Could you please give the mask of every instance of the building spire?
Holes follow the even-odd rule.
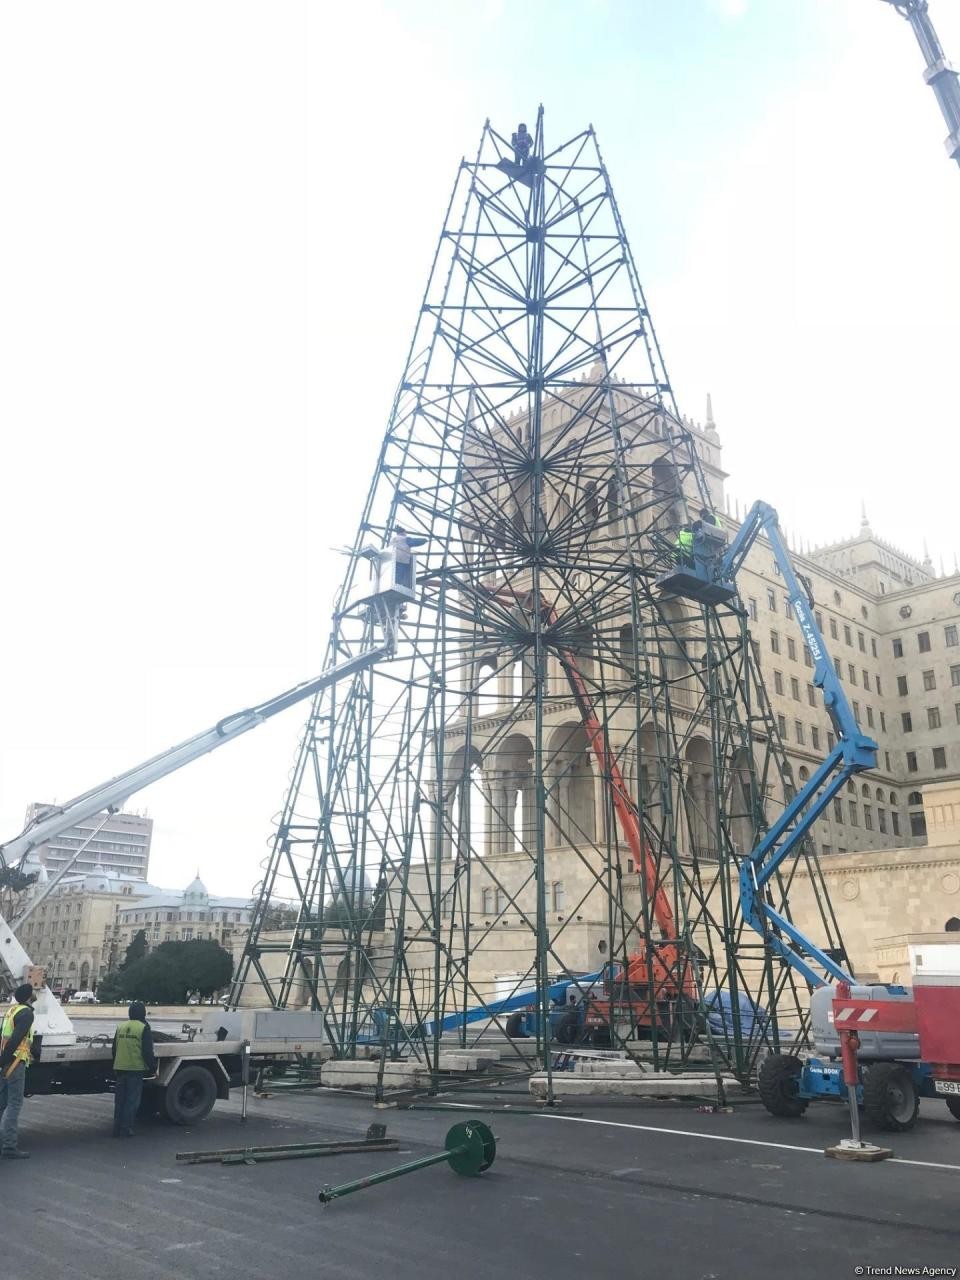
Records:
[[[713,418],[712,397],[708,391],[706,398],[706,413],[705,424],[707,428],[715,427],[715,423]]]

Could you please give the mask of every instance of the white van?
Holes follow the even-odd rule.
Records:
[[[78,991],[71,996],[69,1002],[73,1004],[98,1004],[99,1002],[94,992],[90,991]]]

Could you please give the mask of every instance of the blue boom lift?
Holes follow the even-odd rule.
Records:
[[[849,1092],[840,1062],[841,1044],[833,1019],[834,984],[849,984],[852,995],[880,1005],[911,1002],[911,993],[899,985],[857,985],[855,978],[809,939],[774,904],[771,882],[787,858],[799,852],[814,822],[854,775],[876,768],[878,745],[861,731],[818,628],[809,583],[794,570],[774,508],[757,501],[729,546],[721,528],[697,522],[675,569],[657,581],[662,593],[712,604],[736,600],[736,576],[755,541],[762,535],[768,539],[815,669],[813,682],[822,692],[835,735],[835,746],[807,784],[787,803],[782,814],[740,866],[739,885],[743,917],[775,953],[792,966],[811,987],[811,1025],[818,1056],[801,1059],[796,1055],[770,1054],[761,1065],[758,1084],[763,1103],[773,1115],[800,1117],[812,1099],[847,1099]],[[919,1038],[913,1031],[861,1031],[858,1048],[857,1102],[880,1128],[899,1132],[915,1124],[920,1096],[937,1096],[930,1065],[920,1062]],[[960,1117],[958,1098],[947,1100],[955,1119]]]

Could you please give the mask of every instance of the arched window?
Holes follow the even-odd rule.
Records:
[[[896,792],[891,791],[889,794],[889,803],[893,806],[897,806],[899,802]]]
[[[922,805],[922,793],[918,791],[909,793],[907,801],[908,805]]]
[[[846,789],[848,793],[852,794],[856,794],[854,783],[852,781],[848,781]]]
[[[870,798],[870,788],[865,783],[861,789],[861,794],[864,799],[869,800]]]
[[[599,519],[600,513],[600,503],[596,483],[591,480],[586,483],[584,492],[585,496],[585,509],[587,522],[592,525],[596,523]]]

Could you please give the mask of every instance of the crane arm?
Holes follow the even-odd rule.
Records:
[[[298,685],[258,705],[227,716],[208,729],[156,755],[121,774],[92,788],[62,805],[42,811],[20,834],[0,846],[0,854],[8,864],[18,862],[28,854],[78,823],[104,810],[115,810],[135,793],[258,726],[284,710],[315,695],[333,683],[364,670],[390,655],[391,645],[385,644],[331,667],[314,679]]]
[[[927,0],[884,0],[892,5],[910,24],[925,60],[924,80],[933,89],[949,132],[944,144],[949,157],[960,163],[960,76],[947,59],[929,14]]]

